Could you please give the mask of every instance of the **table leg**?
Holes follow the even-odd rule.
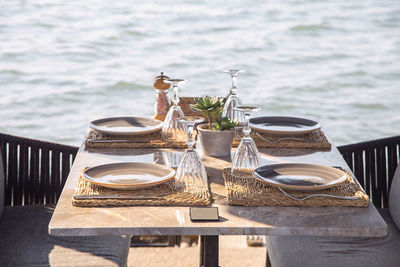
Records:
[[[215,235],[217,236],[201,236],[200,239],[200,267],[218,267],[219,253],[219,236]]]

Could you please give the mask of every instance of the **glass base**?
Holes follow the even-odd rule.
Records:
[[[237,95],[230,95],[227,100],[224,106],[223,110],[222,117],[227,117],[231,119],[232,120],[237,120],[237,122],[243,124],[244,122],[244,116],[242,112],[239,112],[234,108],[242,105],[242,101],[240,99]]]
[[[175,179],[175,189],[180,191],[188,187],[193,188],[198,188],[204,190],[208,190],[207,177],[206,171],[203,165],[199,156],[195,150],[191,150],[187,149],[182,157],[176,172]]]
[[[161,139],[165,141],[185,141],[187,138],[186,132],[184,128],[184,125],[177,120],[179,119],[177,118],[185,116],[180,106],[172,106],[168,112],[164,121],[161,135]]]
[[[243,137],[235,153],[232,163],[232,173],[233,173],[235,169],[242,169],[253,170],[259,167],[260,167],[260,160],[258,150],[252,138],[250,137]]]

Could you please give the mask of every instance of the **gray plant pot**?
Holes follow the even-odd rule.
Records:
[[[235,135],[235,131],[233,128],[232,130],[218,131],[208,130],[208,124],[202,124],[197,127],[198,135],[199,133],[200,142],[203,152],[205,155],[220,157],[229,155],[231,150],[232,144]]]

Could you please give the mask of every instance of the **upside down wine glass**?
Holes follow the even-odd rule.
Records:
[[[249,124],[249,117],[252,112],[257,112],[260,108],[256,106],[239,106],[235,108],[238,112],[243,113],[245,118],[245,123],[242,131],[243,131],[244,136],[241,141],[237,149],[232,162],[232,175],[235,170],[243,169],[252,170],[257,169],[260,165],[260,160],[258,150],[253,140],[250,135],[251,131]]]
[[[235,107],[243,105],[241,99],[238,97],[237,92],[237,78],[239,74],[240,73],[245,71],[242,70],[235,70],[231,69],[223,72],[228,73],[231,75],[232,81],[232,88],[230,89],[230,93],[226,102],[224,106],[222,116],[230,118],[232,120],[237,120],[238,124],[243,124],[244,122],[244,118],[242,113],[235,110]]]
[[[162,140],[167,141],[176,141],[181,140],[183,135],[185,135],[185,131],[183,125],[179,123],[177,119],[184,116],[184,114],[181,108],[178,104],[179,103],[178,90],[180,85],[186,83],[186,80],[180,79],[168,79],[164,82],[171,84],[173,88],[174,94],[172,101],[173,105],[170,108],[165,118],[163,125],[161,136]]]
[[[178,118],[178,121],[186,128],[187,132],[187,141],[188,149],[185,150],[184,154],[181,159],[176,172],[175,181],[175,188],[180,191],[188,186],[202,190],[208,190],[207,181],[207,175],[205,169],[197,152],[193,147],[196,141],[193,137],[193,132],[195,124],[200,123],[204,121],[204,117],[191,116],[187,116]]]

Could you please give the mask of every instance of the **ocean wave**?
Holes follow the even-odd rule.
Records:
[[[106,87],[105,90],[107,90],[109,89],[113,91],[119,91],[123,90],[123,91],[127,90],[131,91],[132,90],[137,90],[135,91],[142,90],[152,90],[152,87],[147,85],[139,84],[131,82],[121,81],[119,81],[115,83]]]
[[[300,32],[310,31],[311,32],[315,32],[327,30],[336,30],[336,29],[330,26],[323,24],[300,24],[302,25],[297,25],[290,28],[291,31]]]
[[[13,69],[2,69],[1,71],[0,69],[0,74],[16,75],[24,75],[25,73],[21,71]]]
[[[376,111],[378,110],[382,110],[386,109],[386,106],[384,104],[380,103],[355,103],[352,105],[358,109],[368,110],[372,110]]]

